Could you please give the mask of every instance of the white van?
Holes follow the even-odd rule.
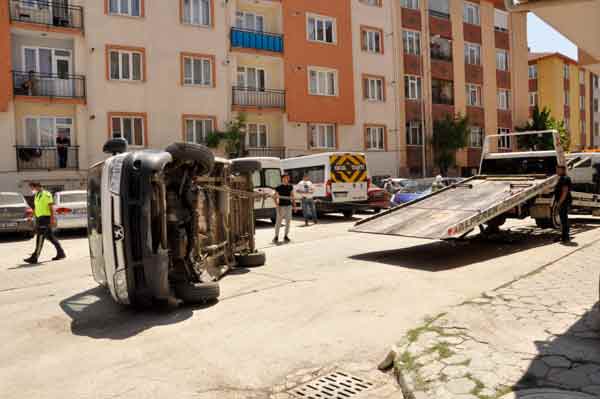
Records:
[[[351,217],[357,209],[361,208],[364,202],[368,200],[369,177],[365,153],[355,152],[327,152],[318,154],[285,159],[282,162],[284,172],[290,175],[290,182],[295,185],[302,180],[304,175],[308,174],[314,186],[314,195],[318,212],[323,213],[343,213],[345,217]]]
[[[600,171],[600,152],[583,152],[581,153],[572,153],[568,154],[567,158],[568,174],[572,181],[574,191],[589,193],[600,193],[600,176],[596,176]]]
[[[276,205],[272,196],[275,191],[274,189],[281,184],[282,168],[282,162],[280,158],[272,157],[247,157],[240,159],[257,161],[261,166],[261,170],[254,171],[252,178],[255,192],[268,195],[263,197],[256,197],[254,200],[254,209],[255,219],[270,219],[274,225],[276,222]]]

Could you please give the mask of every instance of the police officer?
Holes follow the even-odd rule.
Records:
[[[568,217],[569,209],[572,202],[571,190],[572,188],[572,182],[570,178],[566,173],[566,167],[563,165],[557,165],[557,174],[559,178],[554,190],[554,195],[555,203],[559,213],[562,230],[561,241],[567,244],[570,240],[570,229]]]
[[[40,183],[32,181],[29,185],[34,195],[34,213],[36,224],[36,244],[35,249],[32,255],[23,261],[32,264],[36,264],[41,253],[45,238],[47,238],[55,247],[57,254],[52,260],[57,260],[64,259],[66,255],[58,240],[55,236],[52,229],[54,222],[53,197],[51,193],[43,189]]]

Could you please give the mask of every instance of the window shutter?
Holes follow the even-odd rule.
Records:
[[[368,89],[369,81],[367,78],[363,78],[363,99],[368,99]]]

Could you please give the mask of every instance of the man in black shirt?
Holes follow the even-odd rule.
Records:
[[[68,149],[71,145],[70,138],[66,136],[63,132],[60,132],[56,140],[57,151],[59,163],[59,168],[66,168],[68,161]]]
[[[285,174],[282,177],[282,184],[275,188],[276,193],[275,196],[275,201],[277,205],[277,214],[275,230],[275,237],[272,243],[279,244],[279,229],[284,218],[286,222],[284,240],[287,244],[290,240],[288,236],[292,217],[292,212],[295,208],[293,187],[290,183],[289,175]]]
[[[555,203],[559,213],[562,230],[561,240],[564,244],[570,241],[570,229],[568,217],[569,210],[572,200],[571,192],[572,186],[572,182],[570,178],[566,173],[566,167],[560,164],[557,168],[557,175],[559,176],[559,180],[555,187],[554,194]]]

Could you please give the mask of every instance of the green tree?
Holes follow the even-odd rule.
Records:
[[[468,145],[469,135],[470,134],[468,117],[459,115],[454,116],[447,114],[444,120],[435,120],[434,125],[432,143],[435,156],[435,162],[443,176],[447,174],[449,168],[456,164],[456,154],[457,150],[464,148]]]
[[[532,119],[527,122],[524,126],[518,127],[515,129],[520,132],[531,131],[557,130],[560,138],[561,144],[565,150],[568,150],[570,145],[570,137],[566,129],[563,121],[559,121],[552,117],[550,109],[545,107],[541,110],[536,106],[533,111],[532,115]],[[535,150],[552,150],[554,147],[552,136],[547,133],[542,135],[527,135],[518,137],[518,145],[520,149]]]
[[[237,117],[227,123],[225,131],[216,131],[209,134],[207,138],[207,146],[214,148],[218,147],[221,142],[224,142],[225,152],[230,158],[235,158],[243,156],[242,140],[243,132],[246,122],[246,115],[242,113],[237,115]]]

